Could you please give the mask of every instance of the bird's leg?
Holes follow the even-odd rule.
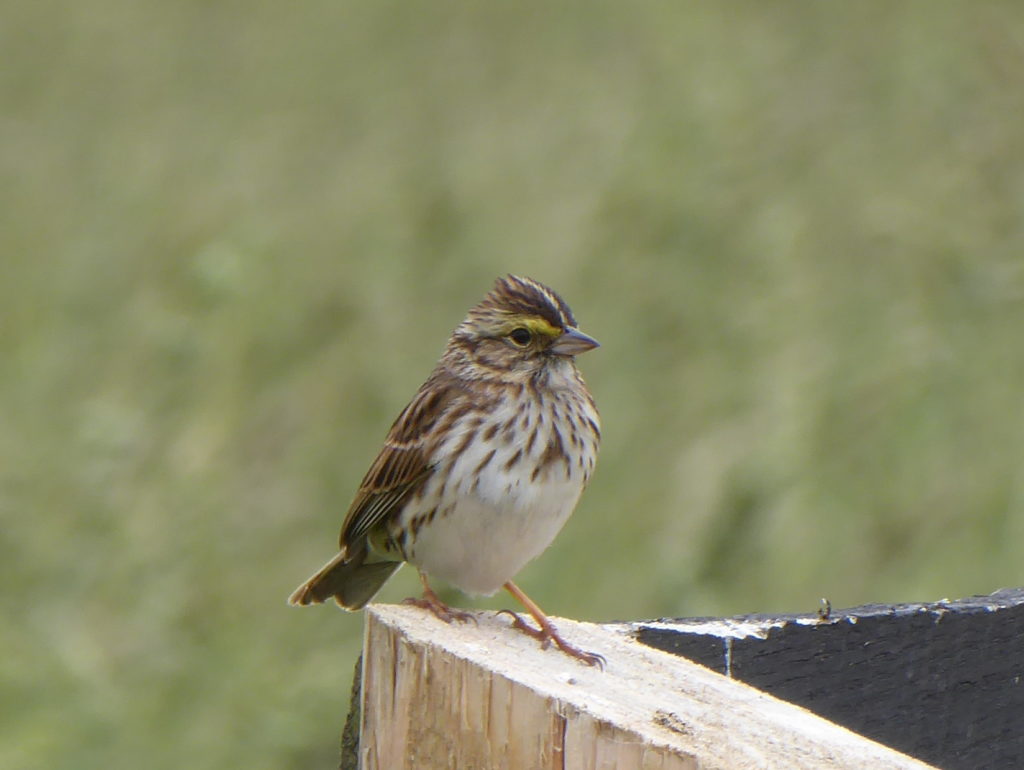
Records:
[[[430,587],[427,576],[423,571],[418,571],[424,590],[422,598],[408,598],[403,601],[404,604],[416,606],[430,611],[437,617],[445,622],[450,623],[455,620],[462,622],[470,621],[478,622],[473,613],[453,608],[445,604]]]
[[[542,648],[546,648],[553,642],[562,651],[588,665],[604,668],[605,659],[600,655],[582,650],[572,645],[562,638],[548,618],[534,602],[516,585],[511,581],[507,581],[504,586],[514,598],[522,604],[537,623],[539,628],[535,629],[528,625],[517,613],[507,610],[501,611],[513,616],[513,627],[540,641]]]

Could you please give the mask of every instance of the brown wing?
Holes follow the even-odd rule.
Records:
[[[440,418],[448,412],[460,389],[448,378],[443,378],[436,373],[424,385],[394,423],[385,441],[384,447],[365,476],[347,514],[340,536],[339,544],[343,552],[350,545],[359,542],[375,527],[401,508],[402,503],[425,482],[433,470],[430,457],[434,447],[435,428]]]

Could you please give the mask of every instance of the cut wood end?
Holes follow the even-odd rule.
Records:
[[[373,604],[368,610],[364,652],[362,756],[364,769],[460,766],[602,768],[606,767],[683,768],[785,767],[790,768],[927,768],[926,764],[867,739],[800,708],[686,660],[636,643],[626,625],[605,626],[553,618],[560,632],[575,645],[603,656],[607,662],[604,671],[580,663],[554,648],[542,649],[533,639],[511,628],[509,619],[484,611],[476,624],[447,624],[415,607]]]

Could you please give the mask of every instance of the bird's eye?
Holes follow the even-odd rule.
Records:
[[[509,337],[517,346],[526,346],[531,340],[532,336],[529,330],[520,327],[513,330],[509,333]]]

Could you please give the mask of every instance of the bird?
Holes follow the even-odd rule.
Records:
[[[601,656],[579,649],[564,639],[544,612],[511,580],[524,566],[545,551],[571,515],[594,470],[601,436],[599,412],[576,364],[576,356],[600,346],[596,340],[579,330],[571,309],[555,291],[533,279],[509,274],[496,280],[493,287],[453,331],[434,370],[395,420],[379,453],[360,484],[341,527],[338,553],[289,596],[290,604],[304,606],[331,600],[350,612],[363,608],[404,562],[417,567],[423,588],[422,598],[406,600],[448,622],[474,619],[473,614],[447,606],[435,593],[429,580],[438,578],[465,593],[490,596],[504,587],[536,621],[536,629],[510,610],[514,627],[588,665],[604,665]]]

